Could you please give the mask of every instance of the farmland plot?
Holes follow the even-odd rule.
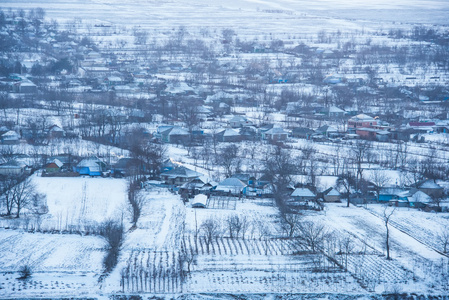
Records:
[[[39,295],[71,295],[75,293],[80,295],[89,293],[98,290],[97,282],[102,270],[102,261],[105,254],[105,243],[101,238],[90,236],[31,233],[14,230],[8,230],[0,229],[0,272],[0,286],[2,296],[15,295],[13,296],[27,297]],[[24,265],[30,266],[33,272],[31,278],[27,280],[17,281],[19,275],[17,271]]]
[[[179,197],[172,194],[166,189],[154,188],[148,191],[142,191],[146,200],[136,228],[127,232],[122,248],[119,262],[113,273],[105,280],[104,290],[111,293],[122,292],[173,293],[181,292],[182,284],[180,276],[179,257],[178,253],[182,239],[183,227],[185,216],[185,208]]]
[[[386,286],[398,285],[403,287],[407,286],[407,290],[421,292],[426,289],[430,291],[444,290],[444,286],[435,287],[435,281],[447,281],[447,274],[445,264],[446,258],[408,235],[394,228],[390,228],[390,246],[393,259],[388,261],[384,256],[385,234],[385,226],[382,220],[363,209],[354,207],[346,208],[339,204],[328,204],[326,213],[319,215],[315,214],[313,218],[326,224],[333,230],[349,234],[354,238],[354,247],[348,258],[347,269],[369,290],[378,291]],[[428,271],[438,266],[442,267],[438,273],[433,273]],[[435,274],[431,279],[428,274]]]
[[[35,186],[37,191],[45,196],[49,212],[37,219],[33,214],[29,214],[24,210],[25,216],[19,220],[8,220],[2,219],[0,224],[4,227],[8,226],[21,227],[28,230],[49,231],[85,232],[89,227],[95,227],[100,223],[109,219],[121,220],[122,216],[127,217],[126,200],[126,180],[121,179],[103,178],[85,178],[81,177],[69,178],[43,177],[32,175],[32,182]]]
[[[442,252],[444,251],[444,239],[439,237],[447,227],[449,224],[449,220],[447,214],[441,214],[429,213],[407,208],[396,208],[395,212],[392,216],[391,225],[409,235],[415,239],[428,246]],[[368,207],[369,211],[379,217],[382,213],[383,207],[379,205],[370,205]],[[418,223],[417,220],[423,220]]]

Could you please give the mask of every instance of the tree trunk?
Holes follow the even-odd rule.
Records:
[[[387,256],[387,260],[390,260],[391,259],[390,256],[389,238],[389,232],[388,223],[387,221],[385,225],[386,227],[386,246]]]

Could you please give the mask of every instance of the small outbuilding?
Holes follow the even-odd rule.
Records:
[[[48,163],[45,167],[45,169],[47,173],[51,173],[60,172],[62,167],[63,167],[63,163],[57,159],[54,159],[52,162]]]
[[[325,202],[340,202],[341,198],[341,194],[335,189],[333,188],[331,188],[327,190],[323,193],[323,198]]]
[[[205,208],[207,207],[207,203],[208,197],[207,195],[199,194],[200,195],[196,195],[192,201],[192,208]]]

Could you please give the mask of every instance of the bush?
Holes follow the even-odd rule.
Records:
[[[21,276],[17,279],[26,279],[32,276],[32,270],[30,266],[26,265],[24,265],[19,269],[19,273]]]
[[[120,249],[123,239],[123,234],[124,234],[122,225],[114,221],[107,221],[103,223],[100,229],[100,235],[104,237],[107,242],[109,247],[108,252],[103,262],[105,270],[105,274],[111,272],[118,262],[118,258]]]

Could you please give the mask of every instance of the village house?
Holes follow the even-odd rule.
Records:
[[[65,132],[62,128],[57,125],[52,125],[49,129],[48,131],[50,139],[51,138],[63,138],[65,136]]]
[[[418,189],[433,198],[438,198],[442,197],[444,193],[444,189],[438,184],[433,180],[429,179],[430,180],[424,180],[417,183],[416,185]]]
[[[249,185],[254,186],[256,183],[256,178],[247,173],[236,173],[232,175],[231,178],[236,178],[240,180],[246,184]]]
[[[80,161],[75,168],[75,171],[79,173],[80,175],[99,176],[103,175],[103,172],[106,171],[106,164],[97,157],[95,156],[91,156]]]
[[[11,145],[18,144],[20,140],[20,135],[18,134],[14,131],[7,131],[7,132],[1,135],[0,140],[1,138],[1,143],[7,145]]]
[[[116,177],[121,177],[134,174],[141,173],[145,172],[145,168],[143,163],[139,160],[135,158],[130,158],[126,157],[118,160],[113,166],[111,170],[112,175]]]
[[[183,165],[179,162],[176,162],[174,159],[170,158],[166,160],[162,163],[161,169],[161,173],[169,171],[181,166]]]
[[[232,177],[224,180],[218,184],[214,190],[214,192],[219,194],[237,196],[244,195],[246,192],[247,184],[246,184],[239,179],[237,178],[232,178]]]
[[[54,160],[46,165],[45,168],[46,173],[51,173],[60,172],[62,167],[63,167],[63,163],[57,159],[54,159]]]
[[[340,202],[341,198],[341,194],[334,188],[330,188],[323,192],[323,200],[326,202]]]
[[[288,134],[283,128],[279,127],[272,127],[272,128],[266,131],[261,133],[262,138],[263,140],[274,141],[284,141],[287,139],[288,135]]]
[[[11,160],[1,165],[0,166],[0,175],[10,176],[11,175],[20,175],[24,173],[26,168],[26,164],[22,162],[15,160]]]
[[[242,140],[242,136],[236,131],[230,128],[227,128],[215,134],[215,137],[217,141],[222,142],[239,142]]]
[[[416,190],[415,192],[410,194],[407,198],[408,203],[410,207],[419,208],[424,208],[432,203],[432,198],[428,195],[420,190]]]
[[[32,82],[28,80],[26,80],[22,81],[16,82],[12,84],[12,91],[16,93],[31,94],[37,93],[37,85]]]
[[[300,127],[299,127],[292,129],[292,137],[306,139],[310,139],[311,135],[315,132],[312,129]]]
[[[242,116],[236,115],[237,116],[233,116],[228,122],[229,126],[230,126],[233,128],[237,128],[245,126],[251,126],[252,124],[253,123],[246,118]]]
[[[409,128],[414,129],[421,132],[426,133],[432,133],[434,130],[435,125],[436,127],[436,123],[434,122],[430,122],[409,122],[406,127]]]
[[[295,189],[291,195],[291,198],[298,201],[310,201],[315,199],[316,197],[316,195],[311,191],[307,188],[295,188]]]
[[[162,126],[158,127],[158,137],[159,135],[161,141],[166,143],[179,144],[186,144],[190,142],[191,140],[191,136],[189,132],[185,129],[178,126]]]
[[[197,177],[185,183],[179,187],[179,194],[198,195],[196,194],[203,193],[208,194],[213,185],[209,184],[205,177]]]
[[[332,126],[324,125],[315,130],[315,133],[328,137],[333,137],[338,135],[338,130]]]
[[[355,133],[356,129],[359,128],[370,128],[377,124],[377,120],[365,114],[360,114],[350,118],[348,121],[348,131],[352,133]]]
[[[181,166],[171,170],[161,173],[160,176],[162,180],[165,184],[170,185],[180,186],[187,182],[204,175],[200,173],[187,168],[183,166]]]
[[[338,119],[344,117],[346,113],[345,111],[335,106],[331,106],[329,107],[323,108],[321,111],[321,113],[328,117],[332,119]]]

